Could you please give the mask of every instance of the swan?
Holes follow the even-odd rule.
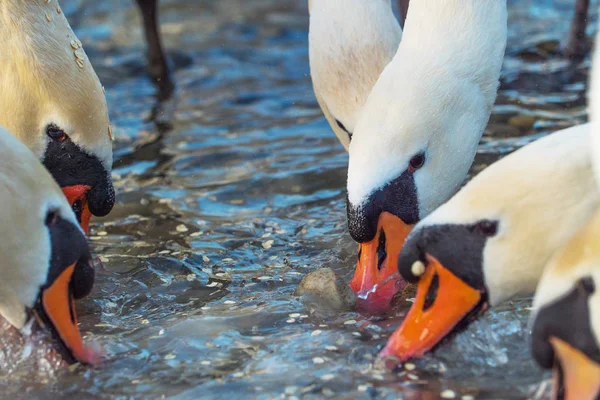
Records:
[[[103,88],[79,41],[73,32],[57,1],[37,1],[5,0],[0,3],[0,47],[4,53],[0,61],[0,123],[29,147],[45,165],[63,190],[86,232],[91,214],[98,216],[105,216],[113,208],[115,196],[111,178],[112,158],[112,135],[105,96]]]
[[[369,96],[357,124],[349,150],[349,162],[347,184],[347,203],[348,225],[351,236],[359,245],[359,258],[351,286],[363,301],[364,307],[373,311],[387,311],[392,298],[402,284],[398,282],[396,264],[397,256],[411,228],[454,194],[464,181],[475,156],[478,144],[489,119],[496,96],[507,38],[507,1],[488,0],[411,1],[401,43],[395,56],[382,73]]]
[[[369,94],[384,68],[393,58],[401,39],[402,31],[392,11],[391,0],[309,0],[310,21],[309,28],[309,56],[311,76],[315,95],[322,110],[331,127],[344,147],[348,149],[357,121]]]
[[[86,238],[74,214],[59,187],[33,153],[13,135],[0,126],[0,217],[0,315],[17,329],[21,329],[34,317],[40,325],[48,327],[49,331],[62,346],[67,360],[73,359],[93,365],[99,361],[100,355],[94,350],[84,345],[77,323],[77,317],[73,300],[86,296],[90,292],[94,279],[94,270],[91,264],[91,257]]]

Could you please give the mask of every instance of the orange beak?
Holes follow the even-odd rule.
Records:
[[[435,257],[426,254],[427,266],[417,286],[417,295],[414,303],[400,328],[393,333],[384,349],[380,354],[380,357],[393,357],[402,362],[414,357],[419,357],[430,350],[452,331],[464,318],[481,304],[482,294],[465,283],[442,265]]]
[[[561,378],[561,374],[555,366],[554,375],[554,389],[553,398],[557,398],[557,392],[559,387],[564,383],[564,400],[596,400],[600,394],[600,365],[586,356],[584,353],[565,342],[555,337],[550,337],[550,343],[554,350],[556,359],[560,365],[562,372],[562,382],[560,382]]]
[[[368,243],[359,244],[359,257],[354,276],[349,285],[358,297],[357,306],[372,313],[386,313],[392,308],[391,300],[406,284],[399,275],[397,264],[399,255],[405,240],[414,225],[407,225],[399,218],[387,212],[382,212],[379,218],[376,237]]]
[[[47,288],[42,292],[41,299],[41,305],[48,319],[64,345],[73,356],[77,360],[83,363],[92,364],[97,364],[102,356],[84,345],[78,326],[77,316],[75,312],[74,303],[70,290],[70,283],[75,267],[75,263],[62,272],[60,276]]]
[[[87,236],[89,230],[89,225],[91,217],[91,213],[88,206],[87,199],[87,193],[90,189],[90,187],[85,185],[75,185],[73,186],[63,187],[62,190],[70,205],[73,209],[81,226]]]

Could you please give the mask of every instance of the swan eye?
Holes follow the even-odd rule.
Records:
[[[53,140],[61,142],[65,140],[67,137],[66,133],[61,129],[57,126],[53,124],[50,124],[46,129],[46,134]]]
[[[49,210],[46,216],[45,221],[45,225],[49,227],[52,226],[57,222],[58,218],[58,210]]]
[[[413,172],[419,169],[424,166],[425,160],[425,154],[423,153],[419,153],[411,158],[409,162],[409,172]]]
[[[491,237],[496,235],[498,228],[498,224],[494,221],[485,220],[478,222],[476,225],[476,230],[482,235],[487,237]]]
[[[584,278],[579,281],[579,285],[583,290],[583,291],[589,295],[595,293],[595,283],[592,277],[587,277],[585,278]]]

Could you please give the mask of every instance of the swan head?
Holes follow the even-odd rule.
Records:
[[[350,147],[347,189],[347,207],[349,231],[354,240],[359,243],[359,258],[356,273],[351,283],[352,288],[359,294],[364,291],[370,292],[371,299],[365,302],[369,308],[386,309],[399,287],[398,279],[389,278],[397,275],[396,260],[403,243],[413,226],[456,192],[466,178],[491,110],[479,87],[466,80],[456,80],[450,71],[433,67],[420,69],[400,64],[395,71],[390,66],[383,73],[370,96],[360,119]],[[412,77],[398,80],[397,76]]]
[[[595,399],[600,395],[600,301],[600,247],[597,242],[600,232],[600,213],[596,213],[589,223],[570,240],[552,259],[546,268],[538,286],[534,303],[531,346],[533,355],[540,366],[547,369],[554,369],[554,394],[562,393],[564,398]]]
[[[384,70],[374,87],[359,118],[350,146],[347,191],[348,224],[351,236],[359,243],[359,259],[352,285],[368,309],[386,311],[402,283],[398,278],[396,264],[398,251],[413,226],[452,196],[464,182],[474,158],[480,138],[487,124],[497,92],[507,35],[507,19],[506,2],[467,0],[458,8],[454,3],[424,0],[411,3],[400,45],[394,58]]]
[[[0,62],[0,123],[29,147],[43,162],[64,191],[86,231],[91,214],[99,216],[107,215],[114,204],[114,190],[110,174],[112,166],[112,134],[104,90],[82,46],[56,2],[16,2],[12,1],[0,7],[0,43],[6,54]]]
[[[407,239],[397,262],[398,271],[404,279],[417,285],[416,298],[404,322],[392,336],[382,354],[402,360],[420,356],[434,347],[444,339],[466,327],[489,307],[493,307],[514,296],[533,292],[550,257],[589,220],[600,203],[600,196],[595,188],[589,148],[589,126],[571,128],[537,141],[493,164],[477,176],[447,202],[417,224]],[[424,263],[425,268],[415,268],[416,262]]]
[[[0,315],[16,328],[23,329],[29,321],[34,321],[54,338],[60,352],[67,361],[79,361],[93,364],[99,360],[96,352],[84,345],[77,323],[77,316],[73,301],[90,293],[94,280],[94,270],[86,238],[61,190],[33,153],[22,142],[0,127],[0,238],[0,277]]]

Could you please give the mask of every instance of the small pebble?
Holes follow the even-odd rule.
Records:
[[[97,234],[95,235],[100,236],[107,236],[108,233],[105,231],[99,231],[95,233]]]
[[[321,334],[323,332],[320,330],[313,330],[315,331],[311,332],[311,336],[317,336]]]
[[[208,263],[210,261],[209,257],[205,256],[202,257],[202,258],[205,263]]]
[[[228,300],[224,301],[224,304],[236,304],[236,301],[231,300]]]
[[[272,246],[274,242],[274,240],[269,240],[267,241],[263,243],[262,242],[262,247],[265,249],[270,249]]]
[[[321,379],[325,381],[329,381],[335,378],[335,375],[331,374],[326,374],[322,376]]]
[[[203,234],[202,232],[198,231],[199,232],[195,232],[190,235],[190,237],[197,237]]]
[[[143,325],[149,324],[149,320],[148,319],[144,319],[139,322]]]
[[[419,377],[417,375],[413,374],[408,374],[407,377],[411,380],[415,381],[419,380]]]
[[[219,283],[217,282],[213,282],[215,281],[212,282],[207,284],[206,286],[209,287],[215,287],[219,285]]]
[[[326,350],[331,351],[336,351],[339,349],[335,346],[331,345],[327,345],[325,348]]]
[[[314,357],[312,360],[314,364],[321,364],[325,363],[325,359],[321,357]]]
[[[404,370],[405,369],[408,371],[412,371],[417,367],[414,364],[410,363],[406,363],[404,366]]]
[[[184,233],[182,232],[187,232],[188,230],[188,228],[183,224],[181,224],[176,227],[177,232]]]
[[[205,360],[204,360],[199,363],[206,366],[211,365],[211,361]]]
[[[293,318],[291,318],[285,321],[288,323],[294,323],[297,321]]]
[[[232,377],[236,378],[240,378],[244,377],[244,373],[242,372],[236,372],[232,374]]]
[[[348,320],[344,322],[344,325],[353,325],[357,323],[357,321],[355,320]]]
[[[299,313],[293,313],[289,314],[289,317],[293,318],[297,318],[301,316],[301,314]]]
[[[371,387],[371,385],[359,385],[357,389],[360,392],[367,392]]]
[[[294,386],[289,386],[285,388],[284,392],[288,395],[293,395],[298,389],[298,387]]]
[[[460,398],[463,400],[475,400],[475,397],[471,395],[464,395]]]
[[[166,360],[171,360],[176,358],[176,355],[171,353],[172,354],[168,354],[163,358]]]
[[[456,393],[452,390],[448,390],[445,390],[440,393],[440,396],[445,399],[453,399],[456,397]]]

